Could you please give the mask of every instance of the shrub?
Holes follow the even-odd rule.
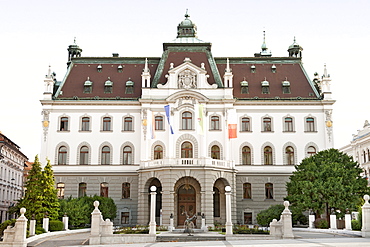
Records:
[[[35,233],[37,235],[44,233],[45,233],[45,230],[41,227],[43,226],[36,226]]]
[[[257,215],[257,223],[262,226],[269,226],[270,222],[274,219],[275,219],[279,220],[282,212],[283,211],[285,207],[283,205],[279,204],[280,205],[275,205],[271,206],[267,209],[263,210],[259,213]]]
[[[361,222],[358,220],[352,220],[351,223],[352,230],[361,230]]]
[[[269,231],[261,230],[263,229],[254,228],[250,228],[247,226],[241,225],[239,226],[235,226],[233,230],[233,233],[236,234],[269,234]]]
[[[323,229],[327,229],[329,228],[329,224],[327,220],[323,218],[319,218],[317,219],[316,219],[314,223],[315,227],[316,228]]]
[[[64,227],[64,226],[63,222],[58,220],[51,220],[49,223],[49,227],[50,231],[62,231]]]
[[[11,219],[13,220],[7,220],[0,224],[0,236],[4,235],[3,234],[3,231],[9,226],[14,226],[16,221],[16,219]]]

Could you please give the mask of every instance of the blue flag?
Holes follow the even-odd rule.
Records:
[[[164,106],[165,111],[167,120],[170,127],[171,134],[174,134],[174,132],[171,125],[170,118],[170,105],[165,105],[167,106]]]

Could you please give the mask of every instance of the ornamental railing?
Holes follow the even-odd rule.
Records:
[[[142,161],[140,167],[143,168],[147,168],[165,166],[193,166],[214,167],[227,168],[231,169],[234,168],[234,162],[232,161],[222,160],[207,158],[165,158],[163,159],[152,160],[146,161]]]

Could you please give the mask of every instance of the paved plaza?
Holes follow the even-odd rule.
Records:
[[[272,246],[276,247],[287,246],[297,247],[304,246],[322,247],[323,246],[327,247],[336,246],[370,246],[370,238],[362,238],[355,234],[360,232],[347,232],[339,231],[333,232],[328,230],[316,231],[302,231],[302,229],[295,229],[294,231],[295,239],[259,240],[211,241],[201,241],[195,242],[191,241],[187,242],[159,242],[151,243],[129,244],[101,245],[89,245],[93,247],[108,247],[106,246],[121,247],[125,246],[130,247],[183,247],[190,246],[194,247],[201,246],[220,246],[231,247],[252,246],[256,247],[261,246]],[[28,247],[63,247],[61,246],[70,247],[80,247],[88,245],[89,232],[79,233],[74,234],[72,230],[69,234],[57,236],[52,236],[35,241],[28,244]],[[187,234],[176,233],[172,235],[180,235],[187,236]],[[208,235],[215,235],[211,231]],[[159,233],[167,235],[172,233]],[[207,235],[205,232],[200,235]],[[193,237],[189,236],[189,240]]]

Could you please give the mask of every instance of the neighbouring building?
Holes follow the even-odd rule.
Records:
[[[363,175],[368,179],[370,174],[370,125],[367,119],[363,125],[363,129],[359,130],[357,134],[354,134],[350,144],[347,145],[339,149],[339,151],[343,152],[353,157],[354,161],[357,161],[363,169],[364,171]]]
[[[6,136],[0,132],[0,224],[6,220],[13,218],[13,216],[8,214],[8,209],[16,204],[16,200],[20,199],[23,195],[23,173],[25,164],[29,159],[20,151],[20,147],[12,141]]]
[[[213,57],[211,43],[200,40],[196,34],[196,27],[187,14],[177,28],[177,37],[172,41],[163,44],[163,54],[158,57],[120,57],[117,53],[110,57],[81,57],[82,49],[75,43],[68,48],[68,68],[65,78],[58,82],[50,69],[45,81],[44,97],[41,101],[43,127],[41,160],[50,159],[53,166],[59,198],[76,197],[95,194],[112,197],[118,207],[117,216],[113,223],[122,225],[149,224],[149,188],[153,185],[157,186],[156,213],[157,224],[169,225],[171,215],[176,226],[182,226],[187,215],[205,216],[206,224],[225,223],[225,186],[229,185],[232,189],[232,223],[255,224],[257,212],[274,204],[281,204],[286,194],[285,185],[295,166],[304,158],[321,150],[333,147],[332,116],[332,107],[335,101],[331,97],[330,78],[325,69],[323,77],[310,80],[302,65],[302,47],[295,42],[289,46],[287,57],[273,57],[267,48],[264,35],[261,51],[250,57]],[[197,217],[196,226],[200,227],[201,217]]]

